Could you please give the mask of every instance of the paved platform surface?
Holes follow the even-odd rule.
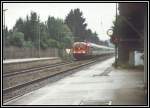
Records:
[[[116,69],[112,68],[111,64],[114,62],[114,57],[103,62],[101,62],[97,64],[86,68],[62,79],[54,83],[49,84],[44,87],[40,89],[27,94],[23,96],[6,103],[3,105],[146,105],[147,103],[147,93],[146,91],[145,93],[143,80],[144,76],[144,72],[137,70],[130,70]]]
[[[31,58],[17,59],[9,59],[3,60],[3,63],[6,64],[11,63],[24,62],[34,61],[41,60],[53,59],[57,59],[59,57],[44,57],[40,58]]]

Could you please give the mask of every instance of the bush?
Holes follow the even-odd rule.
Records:
[[[33,43],[30,41],[25,41],[23,46],[28,48],[32,48],[33,47]]]
[[[56,40],[52,39],[48,39],[47,42],[48,46],[50,47],[57,48],[58,46],[58,42]]]
[[[24,33],[20,32],[13,32],[13,34],[10,38],[10,44],[14,46],[22,47],[24,43]]]

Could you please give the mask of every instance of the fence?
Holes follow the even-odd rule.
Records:
[[[35,48],[26,48],[12,47],[6,47],[4,48],[3,49],[3,58],[6,59],[14,59],[23,58],[27,58],[42,57],[58,57],[58,49],[54,48],[48,48],[44,50],[45,49],[40,49],[40,53],[39,54],[39,50]]]

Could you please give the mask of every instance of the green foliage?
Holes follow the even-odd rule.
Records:
[[[48,45],[42,41],[40,45],[41,48],[44,49],[48,48]]]
[[[6,26],[3,30],[3,47],[4,45],[7,46],[9,45],[9,33],[7,28]]]
[[[24,34],[21,32],[13,32],[13,34],[11,38],[10,36],[10,41],[11,45],[18,46],[18,47],[22,47],[24,42]]]
[[[60,48],[68,47],[70,44],[70,47],[73,41],[72,33],[71,32],[68,26],[65,24],[64,23],[61,19],[56,19],[53,17],[49,17],[47,23],[49,33],[49,37],[50,39],[49,43],[53,43],[51,44],[50,45],[50,46]],[[54,41],[55,40],[57,41]]]
[[[32,41],[33,42],[38,39],[37,38],[39,31],[39,27],[38,29],[39,25],[39,19],[36,12],[31,12],[30,16],[27,15],[26,20],[24,21],[20,18],[17,20],[15,25],[13,29],[14,30],[18,31],[19,32],[23,32],[25,37],[25,41]]]
[[[65,22],[68,26],[73,34],[75,42],[76,41],[87,41],[99,44],[99,38],[97,36],[96,32],[93,33],[90,29],[86,29],[87,25],[85,22],[85,18],[83,18],[83,15],[81,11],[79,10],[81,9],[76,8],[78,9],[71,10],[69,14],[67,16],[65,20]]]
[[[62,23],[61,22],[57,20],[53,17],[50,17],[49,15],[47,23],[48,31],[50,38],[57,40],[59,39],[58,32],[60,27],[58,26]]]
[[[86,30],[87,23],[86,25],[85,20],[86,19],[82,17],[82,12],[78,9],[74,9],[76,10],[71,10],[71,11],[66,18],[65,22],[61,19],[50,16],[48,18],[46,22],[41,22],[36,12],[31,12],[30,15],[27,15],[25,20],[24,20],[21,18],[19,18],[16,22],[15,27],[14,25],[13,30],[10,30],[8,34],[9,34],[8,37],[12,37],[7,39],[11,41],[7,42],[11,45],[13,45],[21,47],[21,46],[28,47],[32,47],[39,48],[39,44],[42,49],[45,49],[49,47],[57,48],[61,49],[70,48],[72,47],[72,43],[77,40],[81,41],[88,40],[92,42],[97,42],[100,40],[97,38],[97,34],[92,32],[90,29]],[[22,33],[24,34],[19,34]],[[39,42],[40,40],[40,44]]]
[[[33,43],[30,41],[24,41],[24,42],[23,46],[28,48],[32,48],[33,47]]]
[[[75,39],[75,41],[84,41],[85,39],[86,33],[85,35],[86,31],[86,28],[87,24],[85,22],[85,18],[82,17],[82,11],[81,13],[80,9],[76,8],[78,9],[71,10],[69,14],[67,16],[65,20],[65,22],[71,30],[74,36],[76,36]]]
[[[48,39],[47,41],[47,45],[50,47],[58,47],[58,41],[57,41],[53,39]]]
[[[24,32],[24,22],[22,18],[19,18],[16,22],[16,23],[13,29],[19,31],[20,32]]]
[[[72,37],[66,36],[65,36],[62,41],[64,44],[65,49],[66,48],[70,48],[73,42],[72,41]]]

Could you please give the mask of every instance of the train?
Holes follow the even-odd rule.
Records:
[[[99,56],[106,55],[114,54],[114,48],[101,45],[93,44],[95,43],[85,42],[74,42],[72,48],[73,57],[78,60],[91,58]]]

